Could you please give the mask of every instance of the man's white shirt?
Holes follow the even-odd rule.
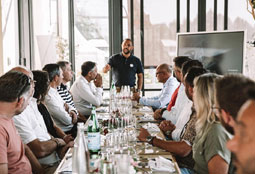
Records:
[[[82,76],[80,76],[74,83],[71,88],[71,90],[70,90],[73,96],[73,99],[75,106],[79,112],[83,115],[90,115],[90,112],[92,108],[92,106],[100,106],[103,100],[103,88],[95,86],[93,81],[89,82]]]
[[[171,109],[170,111],[166,110],[163,112],[162,117],[166,119],[166,120],[170,120],[173,124],[177,124],[176,123],[178,119],[178,115],[179,116],[182,110],[183,108],[184,110],[183,106],[187,103],[186,102],[190,101],[186,95],[185,91],[185,87],[182,83],[181,85],[178,92],[175,104]]]
[[[37,105],[36,99],[32,98],[25,110],[20,114],[13,117],[13,119],[15,126],[19,133],[24,144],[27,144],[37,139],[40,141],[47,141],[51,139],[51,137],[47,130],[43,117],[39,111]],[[53,153],[45,157],[38,159],[41,164],[52,164],[58,161],[60,161],[55,150]]]
[[[45,103],[47,107],[49,112],[54,120],[57,126],[61,128],[64,132],[71,130],[73,126],[72,122],[72,118],[69,113],[71,110],[75,110],[71,105],[67,105],[69,106],[69,110],[68,113],[65,109],[65,105],[64,107],[65,102],[61,97],[58,92],[57,89],[50,87],[48,93],[45,98]]]

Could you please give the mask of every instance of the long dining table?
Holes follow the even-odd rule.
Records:
[[[137,139],[141,127],[147,128],[151,134],[165,140],[165,136],[160,130],[155,127],[158,125],[158,121],[153,120],[153,112],[152,108],[145,106],[137,105],[132,108],[132,115],[133,121],[135,125],[132,127],[127,126],[125,129],[128,133],[131,133],[127,135],[133,137],[129,139],[129,146],[120,151],[109,153],[114,157],[115,161],[111,159],[109,163],[105,161],[107,155],[109,155],[107,152],[107,141],[109,141],[109,133],[107,136],[108,129],[106,132],[107,127],[108,126],[104,127],[105,120],[109,120],[109,107],[105,105],[100,107],[96,109],[97,116],[101,125],[101,129],[103,129],[101,136],[101,152],[98,161],[97,169],[90,173],[100,173],[107,174],[124,173],[122,172],[118,172],[118,168],[124,156],[125,155],[129,157],[127,164],[130,166],[126,169],[128,174],[137,173],[168,173],[181,174],[180,170],[174,156],[171,153],[159,148],[153,146],[145,142],[142,142]],[[73,149],[71,147],[66,153],[60,164],[54,174],[63,174],[72,173],[72,153]],[[166,166],[167,167],[171,168],[171,170],[166,170]]]

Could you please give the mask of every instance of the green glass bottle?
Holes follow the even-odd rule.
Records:
[[[92,110],[90,118],[88,125],[88,132],[87,130],[88,137],[88,148],[90,152],[90,155],[97,154],[99,153],[101,149],[100,142],[101,138],[99,125],[98,122],[96,115],[95,107],[93,107]]]

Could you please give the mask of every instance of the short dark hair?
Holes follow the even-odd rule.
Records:
[[[125,38],[122,43],[126,41],[129,41],[133,44],[131,39],[129,38]]]
[[[35,70],[37,71],[32,71],[34,78],[35,82],[36,81],[34,90],[35,89],[33,97],[40,101],[44,101],[46,95],[48,91],[49,84],[49,80],[48,73],[45,71]]]
[[[250,99],[255,100],[255,88],[251,87],[253,88],[248,89],[247,91],[248,99]]]
[[[10,71],[1,76],[0,79],[0,101],[5,102],[13,102],[17,99],[21,97],[21,96],[29,91],[31,87],[31,78],[26,75],[23,73],[15,71]]]
[[[216,99],[218,102],[220,108],[225,110],[228,113],[236,120],[237,116],[239,110],[244,103],[249,99],[248,94],[248,90],[252,88],[255,88],[255,82],[252,80],[240,74],[229,74],[220,79],[217,79],[215,84],[216,94]]]
[[[182,73],[184,77],[185,75],[191,67],[198,67],[203,68],[203,64],[198,60],[191,60],[184,62],[182,66]]]
[[[194,87],[194,79],[199,76],[208,72],[203,68],[199,67],[191,67],[187,73],[186,72],[185,81],[187,83],[192,87]]]
[[[81,71],[83,72],[81,72],[82,76],[86,76],[96,65],[96,63],[91,61],[87,61],[83,63],[81,67]]]
[[[181,69],[183,64],[187,61],[192,60],[192,59],[187,56],[178,56],[174,58],[173,61],[175,64],[175,66]]]
[[[63,71],[64,69],[65,71],[66,65],[70,64],[70,62],[62,60],[63,61],[58,61],[57,63]]]
[[[60,73],[60,66],[57,64],[46,64],[43,68],[44,71],[48,72],[48,74],[50,82],[52,82],[55,76],[58,75],[59,77]]]

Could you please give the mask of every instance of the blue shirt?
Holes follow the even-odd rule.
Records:
[[[139,103],[144,105],[151,106],[155,108],[162,108],[164,107],[170,102],[171,98],[172,95],[177,87],[178,87],[179,83],[175,77],[169,77],[167,81],[163,84],[163,87],[161,91],[160,90],[160,94],[154,97],[146,98],[147,97],[142,97],[139,99]]]
[[[112,73],[113,81],[115,84],[115,86],[120,87],[124,85],[129,85],[130,87],[134,87],[136,83],[136,74],[143,73],[143,69],[141,61],[136,57],[132,55],[128,58],[126,58],[121,54],[116,54],[111,57],[110,58],[108,63],[111,67],[112,69]]]

